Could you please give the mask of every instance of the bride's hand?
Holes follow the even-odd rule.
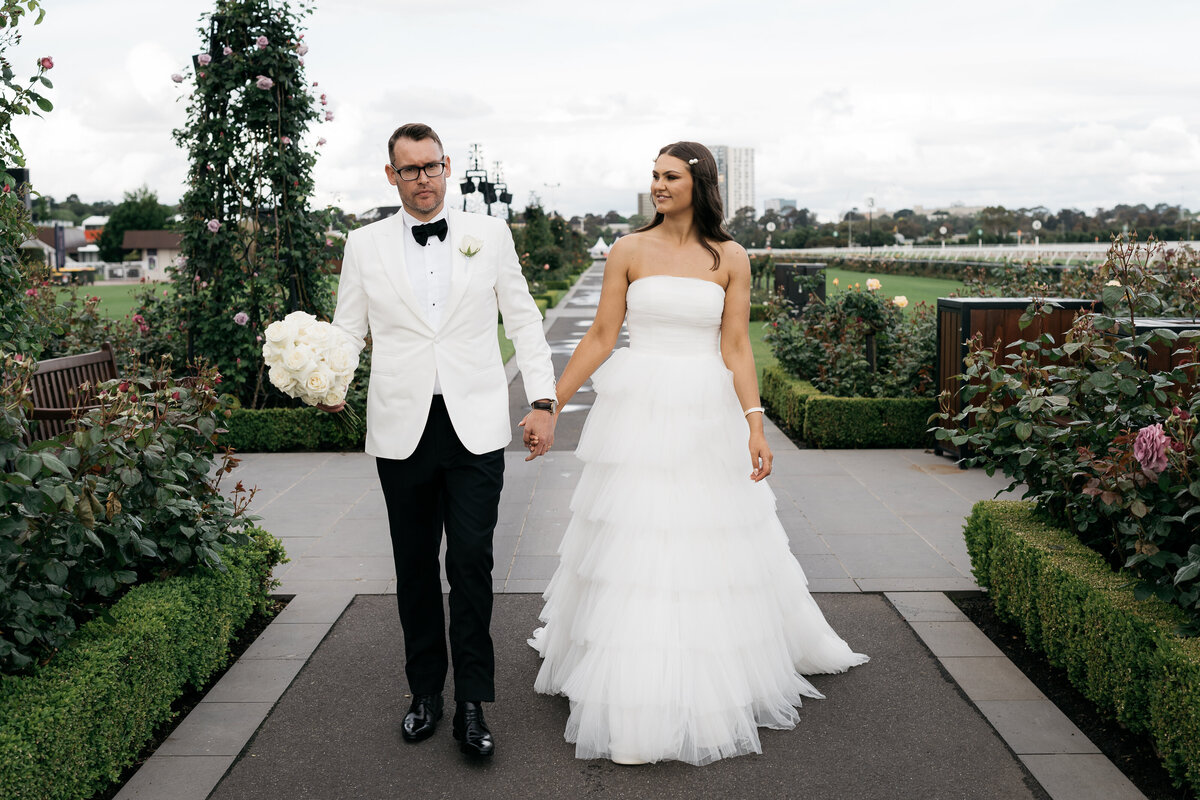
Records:
[[[757,482],[762,480],[771,474],[773,457],[764,435],[756,433],[751,435],[749,442],[749,448],[753,470],[750,476],[751,480]]]

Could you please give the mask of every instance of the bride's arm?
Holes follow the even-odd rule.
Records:
[[[614,243],[606,263],[601,295],[594,321],[576,348],[555,387],[560,411],[611,353],[617,341],[626,313],[626,294],[629,283],[629,267],[632,261],[631,254],[635,244],[625,238]]]
[[[743,410],[760,407],[757,377],[749,335],[749,322],[751,279],[749,260],[743,248],[735,243],[726,243],[722,248],[722,262],[729,264],[730,279],[727,287],[721,327],[721,351],[724,362],[733,374],[734,387]],[[749,448],[753,471],[750,477],[757,482],[770,475],[773,458],[763,432],[763,415],[760,409],[746,415],[750,431]]]

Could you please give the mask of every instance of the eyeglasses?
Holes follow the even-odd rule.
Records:
[[[393,164],[388,164],[399,176],[403,181],[413,181],[417,180],[422,170],[428,178],[435,178],[441,176],[445,169],[445,161],[440,162],[433,162],[420,166],[405,166],[397,169]]]

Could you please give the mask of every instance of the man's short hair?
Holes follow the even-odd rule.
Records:
[[[444,154],[444,147],[440,138],[430,126],[422,123],[407,123],[397,128],[390,137],[388,144],[388,160],[390,164],[393,157],[395,142],[399,139],[404,138],[416,141],[431,139],[437,143]]]

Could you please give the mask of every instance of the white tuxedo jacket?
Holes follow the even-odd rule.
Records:
[[[403,219],[401,213],[350,232],[346,242],[333,325],[358,353],[369,330],[373,345],[366,423],[366,453],[380,457],[403,460],[413,453],[425,428],[437,376],[452,424],[462,443],[477,455],[504,447],[511,441],[514,421],[509,418],[508,386],[496,334],[497,312],[501,312],[507,336],[513,341],[528,400],[555,397],[551,352],[545,339],[541,314],[529,293],[507,224],[498,218],[448,209],[447,219],[452,268],[449,294],[441,322],[435,329],[426,318],[424,305],[414,294],[406,267]],[[483,243],[474,256],[464,256],[462,240],[468,235]]]

